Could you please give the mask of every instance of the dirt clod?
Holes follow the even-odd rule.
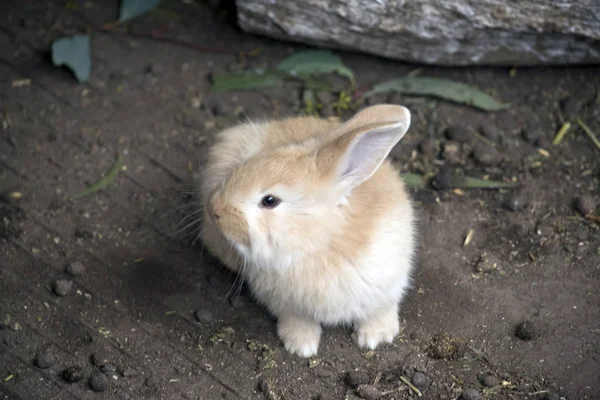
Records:
[[[61,375],[64,380],[69,383],[75,383],[81,381],[84,377],[84,373],[83,369],[79,366],[75,365],[67,367],[65,370],[62,371]]]
[[[583,215],[593,214],[596,208],[596,202],[593,196],[588,194],[584,194],[575,200],[575,207],[578,212]]]
[[[424,387],[429,383],[429,379],[424,373],[420,372],[415,372],[412,377],[411,380],[412,384],[419,388],[423,388]]]
[[[434,358],[439,359],[453,359],[460,356],[464,351],[464,345],[457,339],[450,336],[446,334],[440,334],[433,338],[432,343],[429,348],[429,355]]]
[[[565,99],[561,102],[561,107],[566,117],[572,117],[577,115],[583,104],[582,99],[577,96],[570,96]]]
[[[346,375],[345,380],[348,385],[352,388],[356,388],[361,385],[366,384],[370,381],[369,375],[366,372],[362,371],[349,371]]]
[[[439,151],[439,147],[435,140],[430,138],[427,138],[420,143],[419,148],[420,151],[423,155],[428,157],[432,157],[436,156]]]
[[[433,187],[438,190],[444,190],[448,189],[452,187],[452,180],[455,173],[455,169],[449,166],[443,166],[438,172],[436,176],[433,178],[432,183]]]
[[[479,145],[475,147],[473,155],[476,161],[480,164],[484,166],[494,166],[500,164],[502,161],[502,155],[497,151],[492,148],[486,147],[488,146]]]
[[[459,143],[455,142],[448,142],[444,144],[442,155],[444,159],[451,163],[457,164],[461,162],[461,148]]]
[[[197,321],[204,324],[208,324],[212,322],[214,318],[213,314],[210,310],[204,309],[199,309],[194,312],[194,315]]]
[[[530,321],[525,321],[516,326],[515,333],[519,339],[527,341],[534,339],[539,336],[538,330],[534,323]]]
[[[495,142],[499,142],[501,140],[502,136],[500,130],[495,126],[491,124],[487,123],[487,124],[482,125],[480,129],[483,136]]]
[[[94,372],[90,377],[88,381],[88,383],[91,389],[97,392],[101,392],[105,391],[108,387],[109,382],[107,377],[105,374],[98,372]]]
[[[108,362],[101,367],[101,371],[108,375],[115,375],[118,373],[118,369],[119,369],[115,364]]]
[[[102,367],[103,366],[109,362],[109,357],[108,353],[102,350],[93,354],[91,359],[93,364],[98,367]]]
[[[157,386],[157,381],[155,377],[154,376],[150,376],[145,379],[144,384],[146,387],[153,388]]]
[[[381,397],[381,393],[375,386],[366,384],[364,385],[360,385],[356,390],[359,397],[363,399],[370,400],[376,400],[380,398]]]
[[[68,295],[71,291],[72,287],[72,282],[66,280],[60,279],[55,282],[54,285],[53,289],[54,293],[58,296],[64,296]]]
[[[554,392],[547,392],[545,393],[541,393],[539,398],[538,396],[536,399],[537,400],[560,400],[561,398],[559,394]]]
[[[261,377],[258,383],[258,388],[261,392],[266,394],[269,393],[270,389],[270,386],[267,378],[263,377]]]
[[[448,127],[446,131],[446,135],[449,139],[460,142],[465,143],[470,142],[473,138],[473,133],[469,132],[468,128],[459,124],[455,124],[457,125],[452,125]]]
[[[485,252],[480,257],[477,263],[476,268],[476,272],[489,273],[499,268],[500,262],[499,258],[492,254]]]
[[[73,276],[77,276],[81,275],[85,273],[85,267],[82,262],[76,261],[75,262],[71,262],[67,267],[66,269],[67,273]]]
[[[226,287],[226,283],[224,279],[220,276],[215,274],[211,274],[207,279],[208,282],[210,286],[217,289]]]
[[[463,391],[460,396],[460,400],[480,400],[483,398],[482,397],[479,391],[475,389],[469,388],[464,390]]]
[[[5,329],[6,329],[10,326],[11,320],[12,318],[10,314],[5,314],[1,317],[0,318],[0,330]]]
[[[250,301],[248,297],[243,295],[234,295],[229,298],[229,302],[232,307],[236,309],[244,308],[250,304]]]
[[[38,368],[45,369],[50,368],[56,364],[57,360],[53,353],[49,351],[44,351],[46,352],[39,353],[35,356],[34,363]]]
[[[514,212],[518,212],[522,210],[527,204],[527,200],[525,196],[521,193],[511,193],[506,199],[504,203],[505,208],[509,210]]]
[[[483,386],[489,387],[493,387],[498,386],[500,382],[499,381],[495,376],[488,374],[485,375],[481,377],[480,376],[480,381]]]

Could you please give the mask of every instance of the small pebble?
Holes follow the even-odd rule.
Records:
[[[488,166],[493,166],[502,163],[502,155],[494,149],[489,148],[481,145],[475,147],[473,156],[481,165]]]
[[[439,151],[439,147],[435,140],[430,138],[427,138],[420,143],[419,148],[421,153],[426,156],[431,157],[436,156]]]
[[[364,384],[368,383],[370,379],[368,374],[366,372],[360,371],[351,371],[346,374],[345,380],[348,385],[352,388],[356,388],[361,385]]]
[[[153,64],[149,64],[144,70],[144,71],[146,74],[155,75],[155,76],[160,74],[161,69],[157,64],[151,63]]]
[[[538,400],[560,400],[561,398],[559,394],[554,392],[546,392],[548,393],[544,393]]]
[[[592,214],[595,212],[596,206],[596,202],[593,196],[588,194],[586,194],[581,196],[575,200],[575,207],[578,212],[583,215]]]
[[[499,142],[500,141],[502,136],[500,130],[495,126],[488,123],[489,124],[482,125],[481,128],[481,132],[483,136],[495,142]]]
[[[258,384],[258,388],[262,393],[267,394],[268,394],[270,390],[270,386],[268,381],[266,378],[262,377],[259,381]]]
[[[132,377],[136,375],[137,375],[137,373],[135,369],[130,368],[126,368],[122,373],[122,376],[126,378]]]
[[[493,387],[498,386],[500,382],[499,381],[495,376],[491,375],[485,375],[481,381],[482,384],[487,387]]]
[[[444,144],[444,146],[442,154],[442,158],[450,162],[455,163],[459,163],[460,161],[460,147],[459,143],[455,142],[448,142]]]
[[[36,20],[32,18],[24,18],[22,19],[21,20],[21,25],[26,28],[31,28],[35,26],[36,24]]]
[[[218,116],[222,116],[227,115],[232,113],[231,107],[228,106],[223,103],[218,103],[213,106],[211,112],[212,110],[213,115]]]
[[[157,382],[155,377],[151,376],[150,376],[146,378],[144,382],[145,386],[148,387],[152,388],[157,386]]]
[[[204,309],[197,309],[194,314],[197,321],[204,324],[208,324],[213,321],[214,317],[212,312],[210,310]]]
[[[453,180],[455,173],[455,169],[449,166],[443,166],[438,172],[434,178],[432,182],[433,187],[438,190],[445,190],[451,188],[453,185]]]
[[[572,117],[577,115],[583,104],[583,101],[577,96],[570,96],[562,101],[562,109],[566,117]]]
[[[515,332],[516,336],[521,339],[527,341],[534,339],[538,336],[538,331],[535,325],[530,321],[525,321],[516,326]]]
[[[57,361],[55,356],[51,353],[51,352],[47,351],[46,352],[40,353],[37,354],[34,360],[34,364],[39,368],[44,369],[50,368],[55,365]]]
[[[461,393],[460,400],[480,400],[483,398],[482,397],[479,391],[475,389],[469,388],[467,389],[466,389]]]
[[[453,338],[446,334],[440,334],[433,338],[432,343],[429,348],[429,352],[432,357],[438,359],[452,359],[459,355],[462,349],[461,343],[457,339]]]
[[[358,396],[362,398],[362,399],[371,400],[376,400],[380,398],[381,397],[381,393],[377,388],[372,385],[364,384],[366,385],[361,385],[356,389],[357,391]]]
[[[97,392],[101,392],[105,391],[108,387],[109,382],[107,377],[105,374],[98,372],[94,372],[90,377],[88,381],[89,385],[91,389]]]
[[[316,367],[314,370],[315,375],[316,375],[322,378],[331,378],[334,374],[334,372],[330,369],[329,369],[322,367]]]
[[[428,386],[427,385],[429,381],[428,377],[423,373],[421,372],[415,372],[412,377],[411,380],[412,384],[419,388],[424,388],[422,387]]]
[[[109,362],[109,355],[106,351],[100,350],[92,355],[92,362],[95,366],[100,367],[101,367]]]
[[[515,212],[521,211],[525,206],[527,202],[525,196],[521,193],[513,193],[507,197],[504,203],[505,207],[509,210]]]
[[[5,314],[1,317],[0,318],[0,330],[3,329],[5,329],[9,327],[12,319],[10,314]]]
[[[62,377],[66,382],[73,383],[80,381],[84,378],[83,371],[83,369],[79,366],[71,366],[62,371]]]
[[[476,272],[489,273],[499,268],[500,262],[499,258],[492,254],[484,252],[480,257],[477,263],[476,268]]]
[[[244,308],[244,307],[248,306],[250,302],[248,297],[243,295],[234,295],[229,298],[229,302],[232,307],[236,309]]]
[[[210,275],[208,278],[208,282],[211,287],[216,288],[222,288],[226,286],[225,283],[224,279],[218,275]]]
[[[82,262],[76,261],[69,264],[66,269],[67,273],[73,276],[77,276],[81,275],[85,273],[85,266],[81,263]]]
[[[109,363],[104,364],[101,368],[101,370],[104,374],[111,375],[116,375],[118,372],[118,368],[116,365],[109,362]]]
[[[447,127],[446,134],[449,139],[465,143],[472,141],[473,137],[473,133],[469,132],[468,128],[462,125],[454,125]]]
[[[72,284],[71,282],[66,280],[60,279],[61,280],[57,280],[54,284],[54,293],[59,296],[65,296],[69,294],[72,288]]]
[[[525,129],[522,133],[522,136],[525,141],[531,144],[537,143],[536,142],[541,135],[540,131],[536,129],[532,128],[527,128],[529,129]]]

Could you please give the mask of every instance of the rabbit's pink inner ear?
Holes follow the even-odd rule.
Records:
[[[408,127],[402,122],[396,123],[365,131],[355,137],[350,143],[343,153],[338,165],[337,174],[337,181],[347,190],[359,185],[371,177],[377,170],[388,155],[391,150],[403,136],[406,132]]]

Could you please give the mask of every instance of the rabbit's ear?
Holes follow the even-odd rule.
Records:
[[[340,127],[341,132],[336,139],[324,145],[317,153],[317,160],[319,167],[333,182],[340,189],[346,193],[370,178],[378,169],[393,148],[408,130],[410,123],[410,113],[406,107],[391,105],[380,105],[367,108],[357,114]]]

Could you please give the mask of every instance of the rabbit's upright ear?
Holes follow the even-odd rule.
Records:
[[[378,105],[364,109],[342,125],[336,139],[324,145],[317,153],[317,161],[319,169],[329,178],[333,180],[333,184],[346,193],[370,178],[381,165],[392,149],[406,133],[410,124],[410,111],[405,107],[393,105]]]

